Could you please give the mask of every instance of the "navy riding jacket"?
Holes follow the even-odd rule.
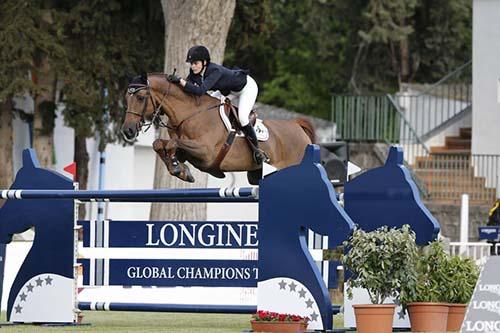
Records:
[[[231,91],[241,91],[247,82],[247,72],[239,69],[235,70],[229,69],[223,66],[210,62],[206,67],[203,76],[200,74],[194,74],[190,68],[190,72],[186,80],[186,84],[184,88],[186,92],[201,96],[209,90],[218,90],[225,96],[229,95]]]

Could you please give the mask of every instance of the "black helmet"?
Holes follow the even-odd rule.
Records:
[[[205,46],[199,45],[190,48],[187,54],[186,62],[190,62],[197,61],[197,60],[210,62],[210,55],[208,50]]]

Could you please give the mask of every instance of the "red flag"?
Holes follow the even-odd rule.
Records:
[[[74,162],[64,167],[64,169],[63,170],[73,175],[73,180],[75,180],[76,174],[76,168],[77,166],[75,162]]]

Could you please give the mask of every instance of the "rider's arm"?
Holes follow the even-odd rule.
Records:
[[[185,80],[181,79],[181,85],[183,85],[185,91],[200,96],[204,94],[213,87],[220,78],[221,78],[222,74],[219,70],[215,70],[207,76],[203,81],[201,85],[202,86],[197,86],[190,82]]]

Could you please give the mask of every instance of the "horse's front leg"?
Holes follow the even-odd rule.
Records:
[[[166,166],[170,174],[177,177],[182,180],[189,182],[194,182],[194,178],[191,173],[188,167],[184,163],[180,163],[176,155],[177,144],[176,139],[166,140],[158,139],[153,142],[153,149],[159,156]]]

